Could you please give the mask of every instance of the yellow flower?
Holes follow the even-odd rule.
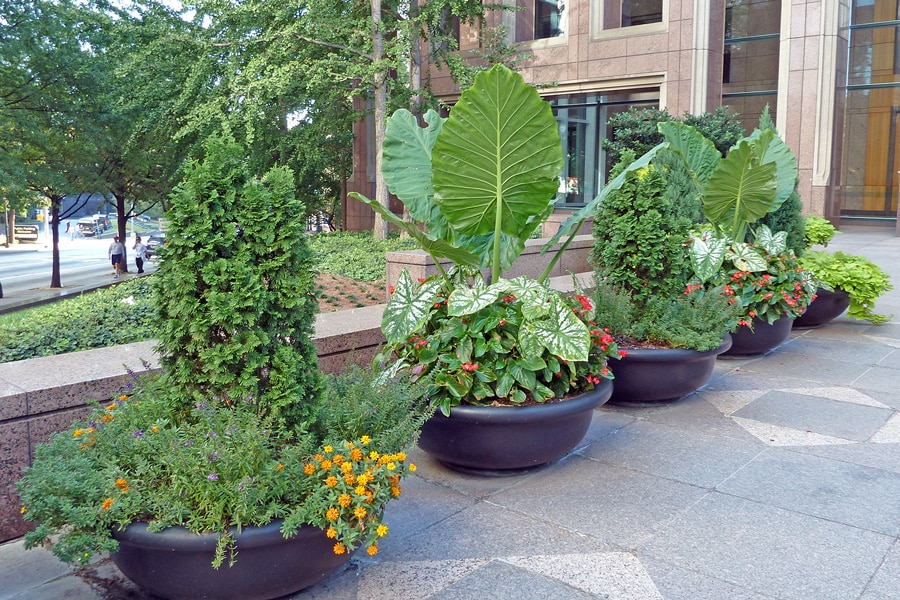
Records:
[[[397,461],[402,462],[406,461],[407,456],[404,452],[400,452],[395,455]]]
[[[23,505],[20,509],[20,513],[23,514],[25,514],[27,510],[28,509],[24,506]]]
[[[358,496],[362,496],[366,495],[366,489],[364,485],[358,485],[354,490],[354,491]]]
[[[396,469],[396,464],[393,462],[388,462],[386,466],[386,467],[388,471],[392,471]]]
[[[369,436],[365,435],[363,435],[360,439],[361,443],[365,445],[369,444],[370,442],[371,441]]]
[[[151,432],[154,433],[158,433],[159,431],[159,426],[157,425],[153,425],[151,428]]]
[[[377,527],[376,532],[379,537],[383,537],[387,535],[389,530],[388,526],[384,524],[381,524]]]
[[[329,539],[333,539],[336,538],[338,531],[332,527],[329,527],[326,531],[326,535]]]
[[[414,463],[410,463],[409,466],[409,471],[412,472],[416,472],[417,468],[415,464]]]
[[[306,463],[304,466],[304,473],[307,475],[312,475],[315,471],[315,467],[314,465],[310,463]]]
[[[344,545],[340,542],[338,542],[334,545],[333,550],[336,555],[340,555],[344,554],[346,550]]]
[[[325,481],[326,486],[330,487],[334,487],[337,485],[338,481],[336,477],[334,476],[329,476]]]
[[[338,503],[341,507],[346,508],[351,504],[352,500],[351,496],[345,493],[340,495],[338,499]]]
[[[113,504],[114,500],[111,498],[105,498],[102,504],[102,509],[105,510],[109,510]]]
[[[378,549],[376,545],[372,545],[367,548],[367,554],[371,556],[373,556],[377,554],[378,553]]]
[[[114,403],[112,403],[108,405],[107,404],[106,409],[108,411],[112,411],[118,406]]]
[[[77,437],[75,438],[82,436],[85,432],[83,431],[85,430],[80,428],[73,431],[73,437]]]
[[[349,462],[343,462],[345,463],[341,464],[341,468],[344,473],[351,473],[353,469],[353,464]]]
[[[327,454],[333,452],[333,447],[330,445],[326,445],[325,447],[324,445],[323,451]]]
[[[367,484],[371,481],[371,475],[367,473],[363,473],[358,476],[356,480],[358,484],[363,486]]]
[[[337,508],[331,507],[326,511],[326,519],[329,521],[335,521],[339,518],[340,512]]]
[[[128,399],[128,396],[125,394],[121,394],[119,398],[120,401],[124,401]]]
[[[369,459],[375,461],[373,460],[377,460],[379,457],[379,453],[375,451],[371,451],[369,454]]]
[[[357,507],[354,511],[354,516],[359,519],[361,520],[365,518],[367,514],[367,510],[363,507],[359,506],[361,507]]]
[[[280,463],[276,466],[276,471],[281,471],[284,469],[284,465]]]

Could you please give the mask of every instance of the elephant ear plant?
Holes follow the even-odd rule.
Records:
[[[797,178],[797,162],[792,152],[770,127],[763,127],[737,142],[723,159],[711,142],[691,127],[680,123],[666,122],[658,124],[671,149],[681,156],[695,181],[708,227],[693,240],[691,248],[692,265],[701,282],[722,283],[727,294],[743,305],[746,314],[739,324],[752,328],[753,317],[772,323],[785,315],[793,318],[803,313],[814,296],[816,284],[812,276],[800,267],[793,252],[786,248],[786,232],[773,232],[763,224],[751,231],[751,225],[779,207],[793,193]]]
[[[446,415],[456,404],[522,404],[545,401],[592,388],[603,377],[612,378],[606,359],[618,353],[611,336],[593,320],[593,304],[581,292],[569,297],[550,288],[547,279],[560,253],[538,278],[505,279],[502,275],[525,249],[525,243],[552,212],[564,162],[557,122],[548,103],[517,74],[501,65],[479,74],[445,120],[432,110],[425,115],[426,126],[421,128],[412,114],[400,109],[387,122],[382,171],[391,190],[407,207],[414,222],[405,222],[373,201],[356,194],[392,224],[409,233],[434,260],[440,274],[417,284],[405,272],[400,276],[383,316],[382,327],[388,343],[381,358],[396,357],[395,368],[434,376],[429,395]],[[565,249],[581,222],[589,215],[599,198],[563,225],[558,236],[544,245],[544,252],[566,235]],[[440,260],[449,260],[452,266],[445,269]],[[640,168],[640,160],[628,169]]]

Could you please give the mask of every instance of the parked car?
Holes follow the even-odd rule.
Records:
[[[85,237],[100,236],[104,230],[102,222],[95,216],[93,217],[83,217],[77,221],[77,229],[80,234]]]
[[[161,247],[165,245],[165,233],[157,233],[149,236],[145,245],[147,246],[146,255],[148,259],[159,253]]]

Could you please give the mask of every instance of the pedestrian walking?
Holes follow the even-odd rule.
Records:
[[[144,273],[143,265],[146,258],[146,246],[142,243],[142,239],[139,235],[135,237],[135,243],[133,247],[135,254],[135,260],[137,268],[137,273],[140,274]]]
[[[119,236],[114,234],[113,241],[108,248],[108,252],[114,271],[114,278],[118,278],[121,267],[124,254],[124,246],[119,240]]]

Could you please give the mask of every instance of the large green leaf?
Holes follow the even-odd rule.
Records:
[[[546,315],[549,309],[549,298],[551,293],[548,287],[530,278],[520,276],[508,282],[508,293],[516,297],[521,304],[523,316],[527,319],[537,319]]]
[[[383,148],[383,160],[382,171],[389,190],[403,202],[413,219],[422,222],[433,236],[444,237],[448,231],[447,222],[433,200],[431,161],[432,148],[445,120],[435,110],[429,110],[424,117],[427,127],[420,127],[417,118],[407,109],[399,109],[387,120]]]
[[[520,348],[526,356],[540,355],[544,347],[552,354],[568,361],[583,361],[588,359],[591,342],[588,327],[554,294],[547,318],[525,321],[520,328],[519,339]]]
[[[349,196],[365,203],[390,223],[405,231],[418,242],[421,248],[435,259],[446,258],[458,265],[463,265],[476,268],[480,268],[480,258],[469,251],[449,243],[443,239],[431,237],[429,233],[422,231],[415,223],[405,221],[390,211],[386,209],[376,201],[356,192],[350,192]]]
[[[785,251],[787,247],[787,232],[781,231],[773,233],[767,225],[762,225],[755,231],[755,239],[756,243],[764,248],[768,254],[773,255],[779,254]]]
[[[621,188],[624,184],[629,173],[646,167],[660,150],[668,147],[668,142],[662,142],[634,161],[615,178],[605,185],[599,194],[585,206],[577,211],[561,225],[557,232],[541,249],[542,254],[549,250],[563,238],[571,236],[581,225],[585,220],[596,212],[598,207],[610,193]]]
[[[659,122],[657,128],[669,143],[669,148],[681,156],[690,172],[697,180],[701,190],[723,157],[713,143],[693,127],[680,122],[672,121]]]
[[[766,215],[772,208],[776,192],[776,164],[772,162],[761,164],[757,146],[745,139],[731,149],[727,157],[723,158],[707,181],[703,194],[703,207],[704,213],[710,221],[729,232],[736,241],[742,241],[748,224]]]
[[[472,87],[464,92],[443,126],[432,151],[432,180],[436,202],[453,228],[460,234],[479,235],[499,231],[518,238],[535,215],[543,214],[558,188],[558,177],[564,164],[557,123],[550,106],[520,75],[499,64],[491,69],[478,74]]]
[[[382,330],[389,344],[396,344],[404,342],[423,325],[428,318],[433,307],[435,297],[441,286],[440,281],[434,279],[428,280],[420,286],[416,286],[412,281],[407,271],[403,270],[400,275],[390,300],[386,306],[382,318]]]
[[[777,169],[776,174],[776,192],[774,201],[770,212],[778,209],[793,192],[797,184],[798,170],[797,160],[790,148],[772,129],[763,130],[757,129],[748,137],[758,145],[762,163],[775,163]]]

